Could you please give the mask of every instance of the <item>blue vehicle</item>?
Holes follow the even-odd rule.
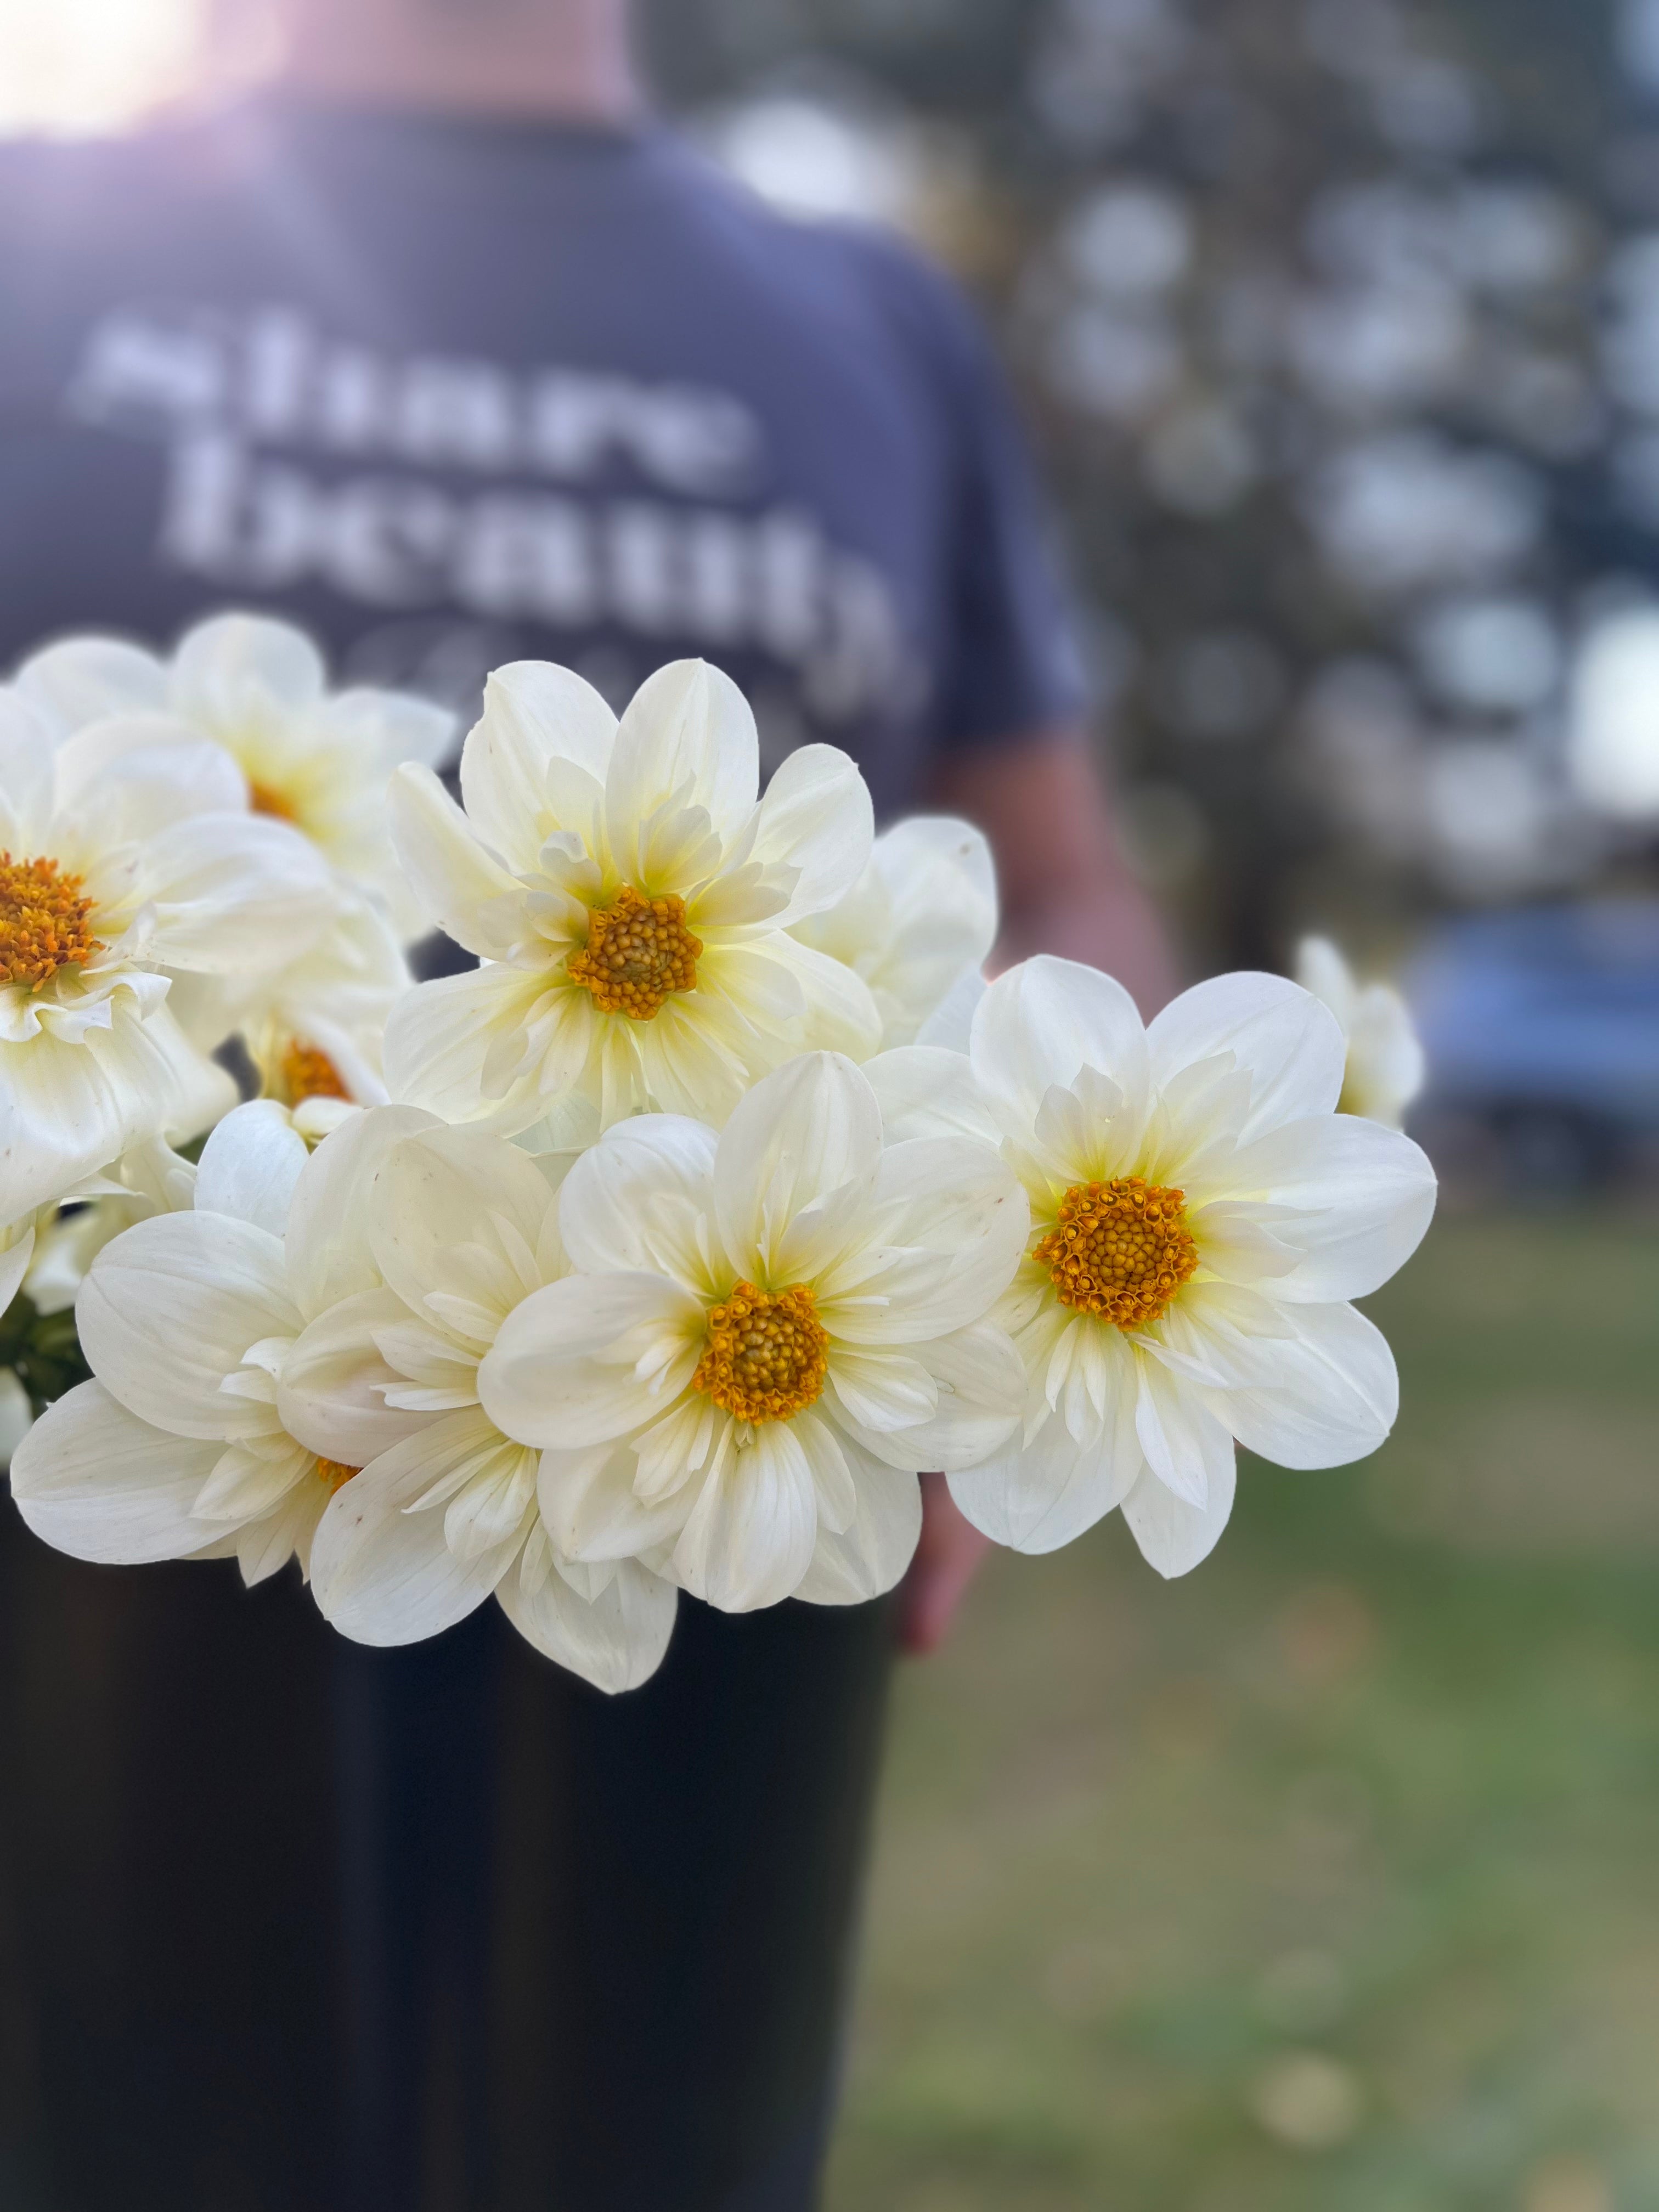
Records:
[[[1636,1140],[1659,1136],[1659,900],[1633,898],[1539,906],[1468,917],[1443,927],[1430,941],[1407,975],[1407,989],[1429,1058],[1430,1089],[1421,1106],[1425,1121],[1442,1112],[1484,1122],[1498,1140],[1508,1180],[1521,1190],[1571,1189],[1607,1179],[1626,1161]]]

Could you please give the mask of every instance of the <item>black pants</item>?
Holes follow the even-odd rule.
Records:
[[[887,1609],[795,1607],[732,1620],[687,1601],[663,1671],[642,1691],[607,1700],[529,1652],[491,1607],[431,1646],[370,1653],[332,1638],[291,1577],[251,1595],[218,1564],[119,1571],[82,1568],[39,1547],[6,1509],[0,1527],[0,2205],[7,2212],[804,2212],[812,2203],[829,2117],[889,1663]]]

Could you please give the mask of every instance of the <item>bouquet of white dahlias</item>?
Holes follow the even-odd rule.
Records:
[[[453,735],[440,710],[384,692],[331,692],[309,641],[282,624],[232,614],[192,631],[170,663],[103,639],[63,643],[27,663],[0,696],[0,1419],[15,1504],[40,1537],[82,1559],[123,1564],[235,1554],[250,1584],[296,1559],[328,1620],[372,1644],[431,1637],[492,1596],[538,1649],[609,1691],[642,1682],[663,1656],[682,1588],[724,1609],[872,1600],[905,1573],[921,1523],[921,1473],[942,1469],[963,1513],[1003,1544],[1051,1550],[1120,1506],[1143,1553],[1164,1575],[1185,1573],[1215,1545],[1233,1502],[1236,1443],[1296,1468],[1346,1463],[1376,1448],[1394,1421],[1398,1383],[1387,1344],[1356,1309],[1416,1248],[1435,1202],[1428,1162],[1397,1130],[1339,1109],[1348,1068],[1343,1025],[1310,990],[1264,974],[1206,982],[1144,1025],[1122,987],[1091,968],[1042,957],[983,983],[997,914],[985,841],[964,823],[915,820],[874,839],[870,796],[853,761],[825,744],[793,752],[761,795],[755,722],[736,685],[702,662],[659,670],[618,719],[575,674],[539,663],[498,670],[460,756],[459,806],[434,773]],[[434,926],[479,958],[467,973],[413,984],[403,946]]]

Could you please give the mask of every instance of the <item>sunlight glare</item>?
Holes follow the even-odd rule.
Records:
[[[118,131],[191,87],[201,65],[205,43],[207,0],[0,0],[0,137],[40,133],[79,135]]]

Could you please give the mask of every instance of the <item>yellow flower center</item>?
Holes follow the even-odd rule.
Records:
[[[317,1477],[331,1493],[336,1492],[360,1472],[360,1468],[348,1464],[318,1457],[315,1468]]]
[[[672,894],[651,900],[624,884],[610,908],[592,909],[586,948],[571,956],[567,965],[571,980],[590,991],[598,1012],[623,1014],[634,1020],[651,1019],[672,994],[696,988],[696,962],[703,949],[702,941],[686,928],[684,901]]]
[[[250,778],[249,782],[249,801],[251,812],[293,823],[298,820],[297,811],[289,799],[273,787]]]
[[[331,1059],[320,1049],[296,1039],[290,1042],[283,1054],[280,1069],[281,1096],[291,1106],[313,1097],[349,1099],[350,1092]]]
[[[1048,1270],[1061,1303],[1109,1320],[1127,1331],[1161,1319],[1198,1265],[1198,1251],[1186,1224],[1184,1192],[1129,1176],[1071,1187],[1061,1199],[1057,1225],[1037,1243],[1033,1257]]]
[[[9,852],[0,852],[0,975],[11,984],[24,984],[35,992],[44,988],[62,967],[82,965],[101,945],[88,927],[93,902],[82,894],[82,877],[60,872],[57,860],[45,857],[14,861]]]
[[[826,1380],[828,1335],[816,1316],[812,1291],[803,1285],[771,1295],[746,1281],[737,1284],[725,1303],[709,1310],[706,1345],[693,1379],[694,1386],[736,1418],[752,1424],[786,1419],[811,1407],[821,1395]]]

